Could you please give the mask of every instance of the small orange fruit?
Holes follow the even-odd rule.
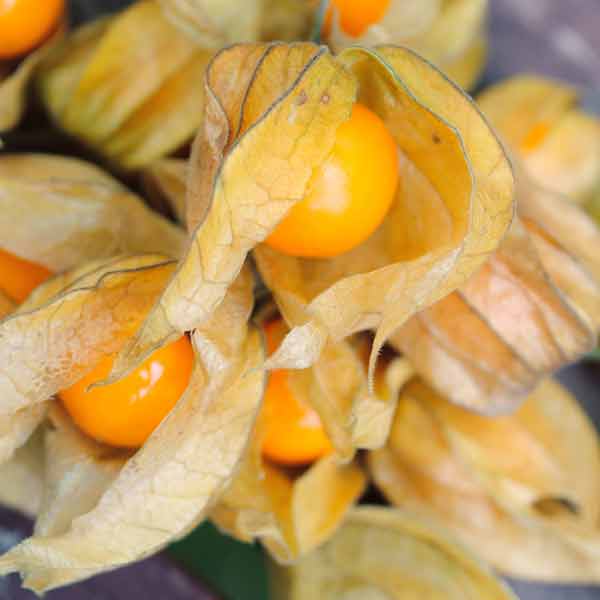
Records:
[[[64,13],[65,5],[65,0],[0,0],[0,59],[12,59],[27,53],[44,41],[57,27]]]
[[[354,37],[358,37],[364,33],[368,27],[380,21],[384,16],[389,8],[390,0],[331,0],[325,19],[323,31],[326,36],[331,30],[333,14],[334,9],[337,10],[340,27],[348,35]]]
[[[297,466],[311,463],[331,451],[331,444],[325,432],[318,414],[306,403],[294,393],[289,383],[287,370],[277,370],[270,374],[263,405],[264,433],[262,451],[265,458],[282,465]],[[268,322],[264,327],[268,352],[273,353],[285,335],[286,327],[281,318]]]
[[[285,254],[302,257],[323,258],[337,256],[352,249],[367,239],[383,221],[394,199],[399,177],[398,159],[396,143],[383,122],[376,114],[362,104],[356,103],[353,108],[351,117],[338,128],[332,152],[322,165],[314,172],[309,183],[307,195],[294,206],[265,241],[267,245]]]
[[[50,271],[41,265],[26,260],[0,249],[0,288],[5,294],[18,303],[23,302],[34,289],[52,275]]]
[[[193,369],[194,355],[189,339],[185,335],[178,340],[156,351],[136,369],[121,380],[109,385],[86,389],[92,384],[106,378],[112,369],[113,357],[106,357],[92,371],[71,387],[60,392],[59,396],[64,406],[80,429],[97,440],[113,446],[135,448],[140,447],[175,405],[187,387]]]

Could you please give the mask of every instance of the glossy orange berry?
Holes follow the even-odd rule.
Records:
[[[345,33],[353,37],[358,37],[364,33],[368,27],[380,21],[384,16],[389,8],[390,0],[331,0],[325,19],[323,27],[323,31],[326,36],[331,30],[334,9],[337,11],[340,27]]]
[[[266,244],[285,254],[302,257],[323,258],[336,256],[348,251],[365,241],[383,221],[394,199],[399,177],[398,159],[396,143],[383,122],[376,114],[362,104],[356,103],[353,108],[351,117],[338,128],[332,152],[322,165],[312,174],[306,197],[295,205],[266,240]]]
[[[29,52],[45,40],[58,26],[65,9],[65,0],[0,0],[0,59],[7,59],[15,58]]]
[[[332,447],[317,413],[305,402],[294,393],[289,383],[287,370],[277,370],[270,374],[263,405],[264,433],[262,451],[265,458],[282,465],[297,466],[311,463],[331,451]],[[281,318],[266,324],[264,328],[269,353],[273,352],[285,335],[286,328]]]
[[[114,446],[135,448],[140,447],[175,405],[187,386],[193,369],[194,355],[189,339],[185,336],[156,351],[136,369],[121,380],[109,385],[87,389],[90,385],[107,377],[112,367],[113,357],[104,359],[87,375],[71,387],[60,392],[59,396],[64,406],[80,429],[98,441]]]
[[[28,296],[30,292],[52,275],[51,271],[41,265],[26,260],[0,249],[0,289],[6,295],[18,303],[23,302]]]

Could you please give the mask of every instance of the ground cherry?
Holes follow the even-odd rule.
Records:
[[[323,31],[326,36],[331,30],[334,9],[338,15],[338,21],[341,28],[345,33],[353,37],[358,37],[364,33],[368,27],[380,21],[384,16],[389,8],[390,0],[331,0],[325,19],[323,27]]]
[[[331,445],[318,415],[313,409],[294,393],[289,383],[287,370],[277,370],[270,374],[265,396],[263,411],[265,429],[262,449],[263,455],[270,460],[279,464],[293,466],[309,464],[332,450]],[[268,323],[264,326],[268,352],[273,352],[285,335],[286,329],[284,322],[279,318]]]
[[[33,49],[46,39],[58,25],[64,12],[65,0],[0,0],[0,58],[5,59],[15,58],[28,52]]]
[[[111,356],[103,360],[86,376],[68,389],[61,391],[59,395],[63,404],[79,428],[97,440],[113,446],[135,448],[140,447],[175,405],[187,387],[193,367],[194,357],[190,340],[186,336],[156,351],[136,369],[124,378],[112,384],[87,389],[90,385],[108,377],[114,360]]]
[[[526,134],[522,140],[520,146],[522,151],[526,153],[536,150],[546,139],[550,132],[551,128],[549,123],[542,121],[533,126]]]
[[[397,148],[394,140],[381,119],[363,104],[355,103],[351,117],[338,128],[332,152],[322,165],[313,172],[306,197],[295,205],[266,240],[267,244],[280,252],[294,256],[318,258],[337,256],[357,246],[368,238],[384,219],[393,201],[399,178]]]
[[[25,300],[31,291],[51,276],[51,272],[43,266],[18,257],[10,253],[0,249],[0,290],[16,302],[20,303]]]

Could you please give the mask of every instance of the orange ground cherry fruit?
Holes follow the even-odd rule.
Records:
[[[58,26],[65,9],[65,0],[0,0],[0,59],[12,59],[27,53],[44,41]]]
[[[23,302],[28,296],[30,292],[52,275],[51,271],[40,265],[18,257],[10,253],[0,249],[0,290],[12,299],[18,303]]]
[[[536,150],[546,139],[551,129],[551,127],[549,123],[542,121],[533,126],[527,133],[522,140],[520,146],[522,151],[526,153]]]
[[[264,434],[262,449],[264,457],[278,464],[289,466],[297,466],[309,464],[330,452],[332,448],[318,415],[313,409],[294,393],[289,383],[287,370],[277,370],[270,373],[265,396],[263,410]],[[272,353],[278,346],[287,330],[281,318],[267,323],[264,327],[268,353]]]
[[[337,10],[340,28],[347,34],[353,37],[358,37],[364,33],[368,27],[380,21],[384,16],[389,8],[390,0],[331,0],[329,7],[326,14],[322,30],[326,36],[331,30],[334,9]]]
[[[60,392],[61,401],[78,427],[94,439],[112,446],[135,448],[140,447],[175,405],[187,386],[193,369],[194,355],[190,340],[184,335],[178,340],[157,350],[135,370],[121,380],[109,385],[87,389],[90,385],[107,377],[112,367],[113,357],[106,357],[87,375],[71,387]]]
[[[338,128],[332,152],[321,166],[313,172],[306,196],[294,206],[265,241],[267,245],[285,254],[302,257],[323,258],[336,256],[348,251],[365,241],[383,221],[394,199],[399,177],[398,159],[396,143],[383,122],[375,113],[360,103],[353,105],[351,117]]]

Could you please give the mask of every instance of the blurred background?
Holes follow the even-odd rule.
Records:
[[[491,44],[489,63],[479,87],[517,73],[534,72],[563,79],[582,87],[585,104],[589,110],[600,113],[600,0],[491,0],[490,24]],[[211,525],[201,527],[185,539],[162,554],[142,562],[70,587],[48,593],[47,600],[122,600],[136,598],[180,600],[268,600],[264,559],[260,548],[240,544],[220,535]],[[564,370],[560,375],[561,381],[574,392],[594,421],[600,428],[600,365],[590,360]],[[522,600],[600,600],[600,587],[548,586],[517,582],[509,582]],[[4,551],[30,533],[32,523],[15,513],[0,508],[0,551]],[[70,0],[71,18],[76,24],[88,20],[101,13],[117,10],[130,3],[125,0]],[[18,577],[0,578],[0,600],[30,600],[36,596],[19,588]]]

